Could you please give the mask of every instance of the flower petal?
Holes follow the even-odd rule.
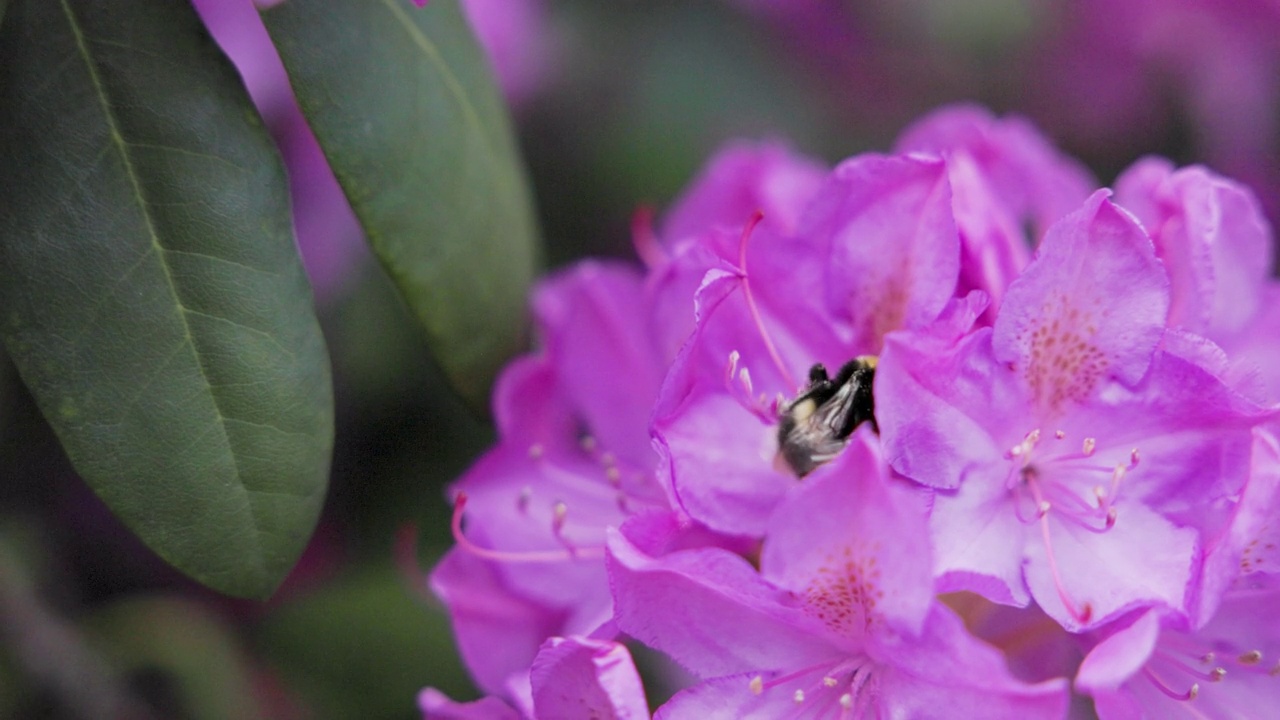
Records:
[[[853,325],[855,347],[867,349],[858,352],[878,352],[885,333],[901,328],[920,327],[936,319],[955,292],[959,268],[959,237],[952,212],[951,194],[944,162],[925,156],[882,156],[869,154],[849,159],[837,167],[807,213],[800,233],[831,247],[824,292],[829,313]]]
[[[1100,382],[1112,376],[1134,384],[1146,373],[1153,352],[1162,335],[1169,304],[1168,279],[1146,234],[1134,219],[1107,200],[1108,192],[1100,189],[1079,210],[1060,221],[1048,230],[1036,258],[1009,290],[996,323],[993,343],[996,359],[1012,364],[1028,385],[1045,418],[1058,414],[1065,407],[1089,397]]]
[[[586,261],[541,283],[535,295],[534,305],[548,354],[552,359],[557,381],[602,450],[610,452],[638,467],[652,467],[656,459],[649,444],[647,420],[665,370],[665,360],[659,357],[645,321],[641,278],[632,268],[613,263]]]
[[[608,565],[615,602],[615,615],[619,628],[642,642],[670,655],[675,661],[703,678],[745,672],[807,666],[839,654],[835,647],[821,637],[821,631],[801,610],[794,608],[791,594],[768,585],[743,558],[719,549],[679,551],[656,559],[639,552],[620,532],[610,532]]]
[[[563,612],[514,596],[508,591],[490,565],[458,548],[450,550],[432,572],[430,582],[432,590],[448,608],[460,654],[477,685],[486,693],[504,696],[509,676],[519,673],[526,673],[544,639],[562,631]]]
[[[619,720],[639,720],[649,718],[648,706],[641,682],[627,649],[619,643],[577,637],[569,638],[553,637],[544,642],[530,672],[535,716],[541,718],[598,717]]]
[[[869,429],[860,430],[836,459],[815,471],[784,501],[770,521],[761,559],[761,574],[767,580],[798,593],[805,611],[823,621],[833,632],[861,640],[870,623],[880,618],[910,634],[919,634],[934,598],[930,558],[931,552],[925,518],[918,505],[899,495],[913,490],[899,481],[891,481]]]
[[[1071,632],[1097,626],[1132,609],[1148,605],[1164,606],[1176,612],[1185,612],[1193,568],[1200,560],[1197,533],[1191,529],[1177,527],[1141,503],[1123,503],[1114,526],[1105,532],[1090,531],[1050,513],[1049,530],[1052,558],[1043,540],[1026,542],[1027,561],[1023,573],[1034,598],[1044,611]],[[1091,609],[1089,617],[1080,619],[1067,609],[1061,598],[1051,562],[1056,565],[1062,589],[1080,609],[1086,602]]]

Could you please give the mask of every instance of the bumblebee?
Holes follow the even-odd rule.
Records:
[[[874,415],[873,380],[878,358],[874,356],[860,356],[844,364],[834,378],[829,377],[826,369],[821,363],[813,365],[809,372],[808,384],[799,394],[780,409],[777,463],[802,478],[821,465],[836,457],[859,424],[866,421],[878,432]]]

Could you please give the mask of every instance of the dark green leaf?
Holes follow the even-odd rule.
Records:
[[[139,0],[11,0],[0,36],[0,327],[14,362],[79,472],[115,512],[162,557],[202,582],[231,595],[267,596],[290,569],[309,537],[324,497],[332,439],[332,400],[327,356],[292,238],[283,168],[234,70],[211,43],[189,3]]]
[[[536,231],[529,192],[506,115],[483,58],[454,0],[435,0],[421,10],[406,0],[289,0],[264,13],[264,20],[282,56],[300,102],[378,257],[425,328],[435,355],[454,384],[468,398],[481,404],[500,365],[523,345],[525,299],[536,262]]]

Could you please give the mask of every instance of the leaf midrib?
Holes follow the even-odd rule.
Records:
[[[252,561],[263,574],[267,571],[261,536],[263,529],[258,522],[249,489],[245,484],[239,458],[234,450],[225,415],[204,364],[204,359],[195,347],[193,330],[187,318],[188,309],[182,302],[164,253],[168,251],[161,242],[140,182],[127,149],[130,144],[124,139],[83,33],[68,0],[59,0],[98,100],[113,143],[118,151],[145,224],[150,242],[164,273],[165,280],[181,320],[185,335],[185,345],[191,349],[204,384],[213,403],[218,427],[230,455],[235,474],[235,485],[243,494],[253,521],[254,534],[252,541],[257,551]]]

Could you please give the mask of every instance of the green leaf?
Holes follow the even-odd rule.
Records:
[[[367,235],[372,248],[428,334],[432,350],[453,384],[472,402],[483,406],[493,379],[506,359],[524,347],[525,301],[536,263],[536,230],[529,190],[506,114],[483,57],[454,0],[434,0],[422,10],[405,0],[290,0],[263,13],[264,21],[286,65],[297,97]]]
[[[234,70],[214,46],[188,3],[141,0],[11,0],[0,34],[0,276],[0,332],[16,365],[80,474],[123,521],[163,558],[198,580],[227,594],[266,597],[290,569],[309,538],[323,501],[332,441],[333,413],[328,361],[306,280],[292,242],[286,185],[280,161]]]

